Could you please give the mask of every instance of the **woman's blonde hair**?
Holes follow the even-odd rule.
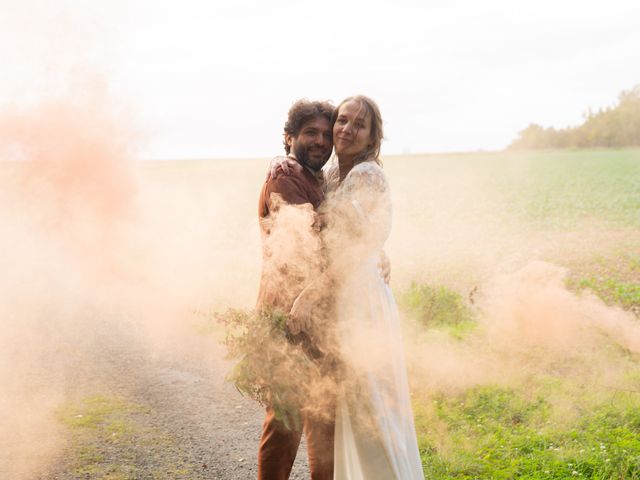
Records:
[[[378,164],[382,165],[380,158],[380,150],[382,139],[384,138],[383,131],[382,118],[377,104],[369,97],[362,95],[356,95],[347,98],[340,103],[334,111],[331,120],[331,125],[332,131],[338,116],[338,112],[343,105],[350,101],[358,102],[366,111],[366,115],[370,116],[371,120],[371,130],[370,134],[371,144],[362,153],[357,155],[354,161],[354,165],[364,161],[373,160]]]

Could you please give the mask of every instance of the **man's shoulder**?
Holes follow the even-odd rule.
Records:
[[[282,199],[285,203],[292,204],[299,204],[310,203],[316,208],[321,198],[312,184],[312,180],[309,180],[304,173],[296,172],[292,172],[289,174],[279,173],[273,178],[268,179],[263,188],[262,197],[269,203],[274,195]]]

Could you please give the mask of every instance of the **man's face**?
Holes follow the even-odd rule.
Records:
[[[332,140],[330,124],[328,120],[324,117],[315,117],[304,124],[297,136],[287,136],[287,143],[291,146],[292,152],[300,163],[310,168],[315,171],[319,171],[324,165],[330,157],[332,149]]]

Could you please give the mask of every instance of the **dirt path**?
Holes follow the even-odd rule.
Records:
[[[63,480],[94,478],[170,479],[174,478],[236,480],[257,478],[256,456],[264,410],[254,402],[241,396],[232,385],[223,380],[230,364],[223,359],[223,348],[211,337],[192,335],[187,341],[181,340],[178,347],[167,350],[152,352],[132,342],[120,341],[111,334],[101,342],[104,352],[93,367],[90,376],[101,376],[100,387],[85,388],[76,392],[77,398],[95,392],[123,397],[128,401],[146,407],[145,414],[135,416],[137,437],[124,449],[117,449],[103,441],[92,439],[92,448],[98,448],[104,458],[97,474],[75,468],[71,459],[74,452],[66,451],[50,471],[38,478],[49,480]],[[308,478],[306,448],[303,441],[291,476],[294,480]],[[127,476],[106,476],[103,472],[118,471],[118,464],[126,459],[131,464],[132,450],[135,465],[129,468]],[[171,470],[170,465],[179,465],[179,469]],[[86,448],[76,442],[75,449]],[[161,437],[170,441],[157,441]]]

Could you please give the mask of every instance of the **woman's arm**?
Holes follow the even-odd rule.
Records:
[[[313,315],[313,310],[314,306],[320,303],[327,293],[332,291],[334,287],[332,280],[329,274],[325,272],[308,285],[298,296],[294,302],[287,321],[287,326],[290,333],[297,336],[301,331],[309,333],[312,329]]]
[[[301,172],[303,167],[299,164],[295,158],[291,156],[276,156],[270,161],[265,179],[266,181],[270,178],[275,179],[279,171],[281,171],[286,175],[290,175],[291,171],[296,171]]]

